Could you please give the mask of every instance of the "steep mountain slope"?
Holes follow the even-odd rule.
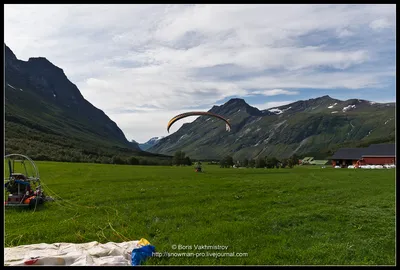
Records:
[[[162,139],[154,146],[147,150],[156,153],[171,154],[180,149],[192,158],[218,159],[227,155],[232,155],[235,159],[254,158],[261,156],[287,157],[293,154],[300,155],[310,153],[320,157],[325,157],[338,147],[342,145],[354,145],[377,141],[394,141],[395,127],[395,103],[381,104],[355,99],[343,101],[324,96],[319,98],[299,101],[286,105],[261,111],[248,105],[243,99],[232,99],[223,105],[213,107],[210,111],[227,117],[233,126],[231,132],[226,132],[224,124],[220,121],[203,116],[197,118],[194,122],[185,124],[176,132]]]
[[[124,155],[128,156],[139,155],[154,155],[142,151],[137,144],[128,142],[120,128],[103,112],[84,99],[76,85],[70,82],[62,70],[43,57],[31,58],[27,61],[18,60],[12,51],[5,44],[5,127],[6,153],[15,152],[24,153],[38,159],[85,161],[94,161],[102,157],[111,157],[115,155]]]

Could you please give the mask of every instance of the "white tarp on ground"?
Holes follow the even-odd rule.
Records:
[[[4,253],[4,265],[14,266],[29,265],[25,263],[30,261],[32,265],[59,265],[76,266],[80,265],[87,266],[103,266],[110,265],[131,266],[131,254],[133,249],[142,246],[138,241],[133,241],[118,243],[110,242],[102,244],[95,241],[93,242],[79,244],[67,243],[59,243],[47,244],[43,243],[39,244],[25,245],[15,247],[5,248]]]

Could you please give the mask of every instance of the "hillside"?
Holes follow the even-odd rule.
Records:
[[[159,142],[159,140],[163,138],[163,136],[159,137],[154,137],[150,139],[146,142],[144,143],[140,143],[139,146],[141,150],[145,151],[153,146]]]
[[[303,155],[312,155],[318,158],[325,158],[331,155],[338,147],[351,146],[355,147],[377,142],[394,142],[395,134],[395,103],[381,104],[359,99],[339,100],[326,96],[318,98],[298,101],[290,104],[261,111],[249,105],[242,99],[232,99],[220,106],[214,106],[208,111],[223,115],[233,124],[231,132],[225,131],[225,125],[219,120],[205,116],[201,116],[191,123],[186,123],[176,132],[162,139],[147,151],[172,155],[176,150],[181,150],[191,157],[207,159],[220,159],[229,154],[236,159],[253,158],[260,156],[274,156],[279,158],[291,156],[292,154]]]
[[[129,142],[119,127],[102,111],[95,107],[82,96],[77,86],[70,82],[62,70],[43,57],[31,58],[27,61],[18,60],[12,51],[5,44],[5,153],[22,153],[39,160],[108,162],[114,156],[128,157],[137,156],[156,157],[160,156],[142,151],[137,144]]]

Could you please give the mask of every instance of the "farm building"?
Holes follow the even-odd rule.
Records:
[[[328,162],[328,160],[312,160],[310,163],[310,165],[326,165]]]
[[[324,165],[328,163],[328,160],[315,160],[314,157],[307,157],[303,158],[300,162],[299,160],[299,164],[304,165]]]
[[[361,163],[362,164],[380,165],[389,164],[396,164],[396,149],[395,144],[374,144],[366,148],[365,151],[362,156]]]
[[[346,167],[350,165],[356,166],[357,164],[362,165],[373,165],[396,164],[396,153],[395,144],[373,144],[366,148],[342,148],[336,151],[334,155],[331,158],[333,166],[337,166]]]
[[[310,164],[310,162],[315,158],[311,157],[305,157],[301,160],[299,160],[299,163],[305,165]]]

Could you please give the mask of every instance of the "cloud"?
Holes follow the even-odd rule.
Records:
[[[184,123],[189,123],[193,121],[200,116],[191,116],[180,120],[175,123],[171,126],[169,134],[167,131],[167,125],[170,119],[179,114],[186,112],[186,110],[153,110],[155,111],[131,112],[124,112],[110,113],[109,116],[112,120],[118,122],[118,126],[122,129],[127,136],[128,140],[134,139],[136,141],[140,143],[146,143],[155,133],[158,136],[167,136],[173,133],[179,129]],[[208,111],[209,109],[203,109]]]
[[[374,102],[379,103],[396,103],[396,100],[394,99],[376,99],[378,100],[374,100]]]
[[[389,28],[390,26],[390,24],[388,20],[384,19],[379,19],[372,21],[369,25],[369,27],[373,29],[374,30],[380,30],[385,28]]]
[[[376,87],[382,90],[387,84],[388,78],[395,78],[395,34],[395,5],[242,5],[235,4],[221,5],[132,5],[14,5],[5,5],[5,41],[20,60],[35,56],[44,56],[62,69],[71,81],[76,84],[86,99],[112,117],[129,138],[151,137],[165,135],[163,130],[150,127],[152,125],[162,127],[167,120],[163,116],[195,108],[209,109],[215,102],[232,97],[247,97],[253,93],[262,93],[262,97],[294,95],[304,98],[315,89],[341,89],[354,90]],[[153,119],[148,124],[143,118]]]
[[[349,29],[341,29],[337,31],[337,34],[339,38],[344,38],[349,37],[354,35],[354,33],[353,32],[348,30]]]
[[[360,89],[370,87],[375,87],[379,88],[385,86],[384,77],[393,76],[393,72],[380,72],[373,73],[369,72],[359,73],[337,72],[324,73],[316,72],[307,72],[301,71],[299,72],[291,72],[283,73],[273,76],[261,76],[239,81],[236,83],[243,88],[256,88],[262,85],[272,88],[278,87],[287,88],[302,88],[325,89],[336,89],[340,88],[355,89]]]
[[[255,104],[251,106],[258,108],[259,110],[263,110],[270,109],[278,107],[289,104],[295,102],[295,100],[292,100],[288,101],[277,101],[267,102],[259,104]]]
[[[280,89],[273,89],[271,90],[255,91],[250,94],[256,94],[266,96],[286,95],[296,95],[300,93],[297,91],[291,91]]]

